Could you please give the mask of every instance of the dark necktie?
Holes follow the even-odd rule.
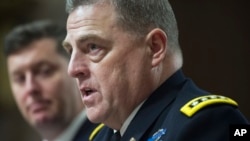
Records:
[[[111,138],[111,141],[120,141],[121,137],[120,132],[118,131],[114,133]]]

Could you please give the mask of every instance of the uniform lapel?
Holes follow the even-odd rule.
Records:
[[[94,124],[92,123],[86,118],[83,122],[81,126],[74,137],[72,141],[85,141],[85,140],[87,141],[89,137],[91,132],[93,131],[91,130],[94,130],[98,124]]]
[[[131,122],[123,136],[121,141],[139,141],[155,122],[162,112],[166,110],[163,109],[167,109],[170,104],[175,98],[178,92],[178,86],[184,82],[183,80],[182,74],[181,72],[177,72],[159,87],[147,100],[142,106],[134,118]]]

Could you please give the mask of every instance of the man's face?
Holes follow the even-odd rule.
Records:
[[[74,103],[76,98],[81,97],[75,94],[76,88],[72,79],[67,74],[67,67],[68,61],[63,57],[57,53],[56,48],[56,43],[54,40],[47,38],[43,39],[37,40],[28,45],[28,47],[15,53],[10,55],[7,59],[7,61],[9,72],[10,82],[15,99],[20,110],[25,119],[33,126],[40,128],[51,126],[55,124],[68,122],[74,117],[76,108]]]
[[[103,122],[109,126],[118,127],[122,124],[127,117],[137,105],[143,101],[148,95],[151,86],[149,78],[151,65],[151,54],[143,39],[137,39],[131,34],[121,29],[116,23],[116,16],[114,10],[108,5],[103,4],[97,5],[80,6],[69,15],[67,23],[67,35],[63,46],[70,52],[71,58],[68,70],[69,74],[77,79],[78,85],[82,95],[82,100],[86,107],[88,118],[94,122]]]

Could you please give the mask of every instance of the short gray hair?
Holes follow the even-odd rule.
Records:
[[[168,0],[66,0],[66,9],[67,13],[70,13],[79,6],[84,5],[88,5],[95,4],[99,2],[109,2],[115,9],[117,13],[117,21],[119,26],[126,31],[132,32],[133,34],[141,36],[145,36],[151,29],[155,28],[159,28],[163,30],[167,34],[168,38],[168,44],[172,51],[176,51],[180,53],[180,50],[178,38],[178,29],[176,19],[174,13],[170,4]]]

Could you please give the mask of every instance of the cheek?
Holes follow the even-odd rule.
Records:
[[[128,73],[129,71],[126,67],[125,63],[121,61],[117,62],[112,62],[105,64],[99,65],[94,68],[95,72],[93,75],[94,75],[94,80],[96,80],[99,86],[99,88],[98,88],[101,92],[102,95],[105,100],[115,102],[124,95],[124,93],[127,93],[129,89],[128,81],[129,77]]]
[[[27,113],[25,112],[26,106],[26,100],[24,99],[24,95],[22,94],[14,94],[13,96],[16,102],[16,103],[22,114],[23,114]]]
[[[44,99],[48,100],[50,101],[50,105],[49,109],[51,116],[56,116],[54,115],[60,116],[64,116],[61,114],[64,114],[67,109],[72,107],[67,107],[71,105],[68,104],[68,102],[70,99],[69,95],[68,97],[67,94],[67,86],[62,79],[63,79],[62,76],[61,78],[55,79],[52,82],[52,80],[47,83],[46,82],[43,86],[43,95]]]
[[[142,71],[149,62],[145,60],[145,56],[144,50],[139,49],[135,49],[131,51],[126,51],[126,53],[116,52],[111,55],[100,62],[92,65],[90,68],[91,69],[90,71],[92,76],[91,77],[98,83],[99,87],[98,89],[101,91],[103,97],[109,101],[112,102],[114,101],[115,103],[122,102],[126,103],[126,99],[129,97],[133,96],[138,85],[141,85],[142,78],[145,77],[145,74],[141,73]]]
[[[24,88],[17,85],[11,85],[13,96],[13,97],[15,100],[20,110],[21,109],[23,111],[22,109],[24,109],[26,100],[27,98],[27,94],[25,94],[24,89]]]
[[[12,88],[13,97],[19,110],[22,115],[23,115],[24,119],[30,119],[29,112],[28,114],[27,108],[28,100],[28,96],[25,95],[21,88]]]
[[[63,96],[64,88],[66,87],[64,82],[66,81],[62,80],[65,78],[62,76],[57,76],[55,77],[54,77],[46,81],[45,81],[42,83],[41,84],[43,91],[43,97],[47,99],[51,99],[49,100],[56,102],[60,101],[61,97],[63,97],[62,94]]]
[[[53,82],[52,81],[45,83],[43,86],[44,91],[44,95],[47,97],[53,97],[60,93],[60,87],[63,88],[63,86],[62,86],[60,81],[53,81]]]

